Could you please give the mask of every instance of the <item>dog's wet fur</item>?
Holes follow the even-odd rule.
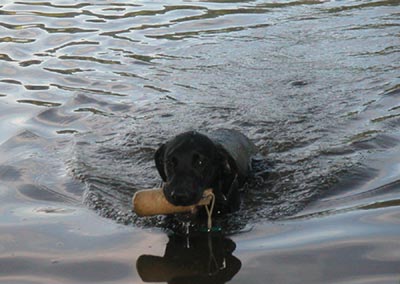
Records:
[[[256,154],[256,147],[246,136],[235,130],[219,129],[206,135],[195,131],[185,132],[176,136],[164,144],[159,147],[155,154],[155,161],[157,169],[163,181],[163,188],[164,194],[168,201],[175,205],[181,206],[197,204],[202,197],[205,189],[212,188],[215,196],[216,204],[216,210],[220,213],[227,213],[237,211],[240,207],[240,189],[244,184],[251,171],[251,158]]]

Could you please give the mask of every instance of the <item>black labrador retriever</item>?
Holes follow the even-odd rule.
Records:
[[[169,202],[175,205],[192,205],[198,203],[202,196],[205,189],[212,188],[215,196],[215,210],[220,213],[226,213],[233,212],[239,209],[240,205],[240,194],[239,190],[244,184],[251,170],[251,158],[256,152],[256,146],[244,135],[238,131],[226,129],[220,129],[206,135],[195,131],[191,131],[180,134],[159,147],[155,154],[155,161],[157,169],[164,183],[163,190],[166,197]]]

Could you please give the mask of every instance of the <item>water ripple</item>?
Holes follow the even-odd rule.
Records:
[[[96,130],[99,137],[112,139],[111,145],[101,144],[108,152],[98,153],[99,142],[88,146],[82,157],[70,158],[78,161],[73,170],[89,177],[90,193],[99,199],[88,206],[102,206],[101,201],[114,203],[117,212],[102,211],[107,217],[132,218],[126,211],[126,204],[120,200],[131,194],[128,189],[119,195],[108,192],[109,187],[141,187],[154,185],[155,177],[142,169],[153,172],[150,152],[167,137],[188,128],[212,129],[222,127],[240,129],[251,137],[270,161],[270,182],[265,177],[265,168],[253,184],[262,194],[251,193],[246,201],[246,213],[261,217],[276,218],[296,212],[305,206],[307,200],[336,182],[339,175],[357,163],[367,152],[393,148],[396,141],[393,134],[398,128],[398,103],[386,91],[398,85],[398,49],[395,43],[398,36],[398,18],[392,8],[396,1],[383,0],[351,2],[319,1],[215,1],[189,2],[172,0],[161,3],[122,1],[117,3],[93,2],[20,1],[3,3],[0,16],[1,101],[19,110],[26,110],[26,118],[16,124],[35,132],[66,137],[90,129]],[[131,175],[121,165],[143,175],[131,183]],[[110,159],[122,163],[118,166],[108,161],[109,171],[101,167]],[[118,150],[113,147],[124,143],[131,145]],[[250,205],[258,204],[263,210],[253,210]],[[9,121],[16,122],[15,116],[10,115]],[[126,133],[130,138],[120,138]],[[115,172],[122,174],[115,178]]]

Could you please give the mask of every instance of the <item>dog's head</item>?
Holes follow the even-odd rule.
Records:
[[[197,132],[191,131],[179,135],[159,147],[155,154],[155,161],[157,169],[164,182],[164,195],[171,204],[183,206],[195,204],[199,202],[205,189],[217,186],[219,176],[224,167],[229,167],[230,162],[227,153],[206,136]]]

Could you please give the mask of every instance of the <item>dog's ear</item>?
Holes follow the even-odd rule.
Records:
[[[218,147],[218,150],[220,163],[221,177],[220,191],[223,195],[222,197],[225,202],[227,212],[232,212],[237,211],[240,207],[241,200],[240,196],[239,187],[239,178],[238,166],[231,154],[227,150],[221,146]]]
[[[156,167],[163,181],[165,182],[167,179],[164,166],[165,162],[164,160],[164,156],[166,145],[164,144],[162,144],[157,150],[155,153],[154,158]]]
[[[219,158],[221,167],[223,172],[223,174],[230,175],[235,175],[238,173],[238,169],[235,161],[231,155],[230,155],[226,149],[219,145],[217,146]]]

